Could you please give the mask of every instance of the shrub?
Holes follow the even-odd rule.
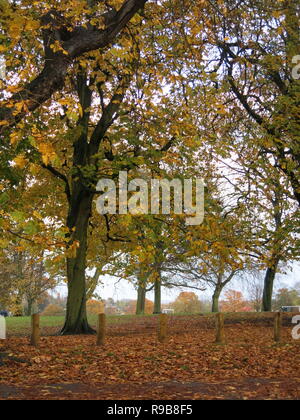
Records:
[[[65,312],[63,308],[62,307],[55,304],[49,304],[45,309],[43,313],[41,314],[44,316],[61,316],[65,314]]]

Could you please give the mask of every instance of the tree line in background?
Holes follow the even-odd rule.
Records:
[[[232,0],[167,0],[159,2],[143,0],[29,1],[12,2],[0,0],[0,50],[6,65],[6,78],[0,81],[0,246],[2,299],[18,307],[26,300],[29,314],[42,295],[63,281],[68,287],[65,324],[61,334],[94,333],[87,321],[87,301],[91,300],[102,275],[108,274],[134,283],[138,293],[136,313],[143,313],[147,307],[146,292],[155,291],[154,314],[161,311],[161,287],[186,287],[200,291],[213,287],[212,312],[220,311],[220,296],[236,277],[247,279],[249,272],[264,272],[265,276],[260,308],[266,312],[272,309],[274,282],[277,274],[286,272],[299,257],[300,152],[299,129],[300,77],[295,77],[294,57],[299,54],[299,1],[293,0],[280,2]],[[205,178],[205,220],[200,226],[186,226],[184,214],[121,214],[100,216],[95,210],[98,180],[102,178],[117,180],[120,171],[127,171],[129,180]]]
[[[87,315],[97,315],[104,312],[108,315],[150,315],[154,313],[155,304],[152,300],[146,299],[144,309],[140,311],[140,306],[138,300],[127,299],[117,300],[110,298],[106,300],[100,300],[96,297],[87,301]],[[187,315],[194,314],[200,315],[211,313],[211,301],[207,299],[200,299],[196,293],[192,292],[181,292],[173,302],[161,304],[161,311],[173,314]],[[223,298],[220,302],[220,310],[224,312],[260,312],[263,298],[263,288],[260,286],[260,292],[255,294],[249,294],[249,298],[245,298],[242,292],[230,289],[225,292]],[[47,292],[43,292],[35,302],[36,306],[34,311],[40,313],[44,316],[65,316],[67,303],[67,298],[60,295]],[[300,283],[297,283],[294,288],[281,288],[276,291],[272,303],[272,308],[275,312],[286,306],[300,306]],[[0,310],[5,308],[9,309],[12,316],[26,316],[31,315],[32,309],[29,302],[24,300],[17,305],[14,301],[9,307],[3,305],[3,301],[0,298]]]

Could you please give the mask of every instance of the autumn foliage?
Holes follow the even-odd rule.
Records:
[[[225,298],[226,299],[221,302],[221,308],[223,312],[251,312],[252,310],[251,306],[249,303],[245,301],[242,293],[238,291],[233,290],[229,290],[224,293],[225,294]]]
[[[65,313],[64,309],[60,306],[55,304],[49,304],[45,309],[42,314],[42,316],[63,316]]]
[[[25,338],[15,337],[0,345],[7,348],[0,352],[0,384],[24,387],[43,382],[46,386],[40,393],[48,393],[47,383],[130,384],[149,383],[151,398],[159,398],[159,382],[190,382],[192,398],[201,398],[202,392],[194,392],[193,382],[230,380],[247,382],[251,390],[242,397],[253,397],[250,378],[290,378],[299,376],[299,351],[285,325],[285,345],[274,347],[269,333],[270,319],[256,330],[238,317],[225,335],[229,343],[222,349],[212,345],[211,317],[205,325],[185,319],[182,337],[174,337],[162,347],[146,333],[148,326],[141,316],[136,334],[133,326],[126,325],[135,338],[125,336],[111,337],[105,348],[95,350],[93,337],[69,337],[73,335],[94,335],[96,330],[88,323],[104,309],[96,290],[106,275],[131,284],[139,297],[117,303],[107,301],[107,314],[161,314],[165,289],[184,290],[170,306],[178,314],[198,314],[204,309],[197,295],[212,289],[211,312],[248,312],[252,309],[269,313],[285,304],[299,304],[299,293],[289,289],[276,290],[278,275],[300,262],[300,118],[299,0],[177,0],[167,1],[133,0],[0,0],[0,308],[19,315],[42,311],[45,316],[62,316],[59,334],[67,337],[43,337],[40,350],[29,350]],[[95,202],[112,203],[98,182],[103,179],[115,185],[108,192],[122,192],[122,181],[115,189],[120,173],[126,173],[127,197],[120,197],[101,212]],[[180,192],[170,182],[194,181],[204,179],[188,206],[180,206]],[[169,180],[169,190],[162,188],[165,197],[151,197],[147,188],[142,204],[142,185],[158,184],[161,180]],[[252,274],[262,282],[253,282],[247,297],[232,288],[233,281],[245,283]],[[66,285],[66,303],[46,296],[60,285]],[[268,397],[288,396],[286,386],[282,392],[272,383]],[[4,369],[1,362],[12,353],[17,355]],[[190,215],[194,200],[198,202],[197,211]],[[299,398],[295,385],[289,394]],[[154,302],[146,299],[150,292],[155,297]],[[175,389],[168,397],[180,397]],[[168,195],[170,208],[163,202]],[[188,194],[181,190],[185,202]]]
[[[95,300],[92,299],[87,302],[87,310],[88,314],[92,314],[97,315],[103,313],[104,313],[104,309],[105,307],[104,303],[99,301]]]
[[[193,292],[181,292],[175,301],[171,305],[175,312],[176,313],[188,314],[192,314],[201,312],[201,303],[197,295]]]

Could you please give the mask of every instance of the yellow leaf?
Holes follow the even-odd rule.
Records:
[[[33,214],[33,216],[40,220],[44,219],[43,218],[41,214],[36,211],[34,211]]]
[[[22,155],[17,156],[14,160],[15,166],[22,169],[23,168],[25,167],[28,162],[28,160]]]
[[[15,145],[20,139],[20,134],[18,132],[14,132],[10,134],[10,141],[12,145]]]
[[[42,143],[38,145],[39,152],[41,153],[43,162],[46,166],[47,165],[56,158],[56,154],[54,150],[52,145],[47,143]]]

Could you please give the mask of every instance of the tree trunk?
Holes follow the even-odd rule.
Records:
[[[272,310],[272,301],[274,282],[276,275],[279,263],[279,260],[277,259],[272,267],[269,267],[266,272],[264,283],[263,301],[262,310],[264,312],[271,312]]]
[[[90,116],[88,109],[91,105],[92,97],[92,93],[89,89],[87,76],[83,73],[77,75],[77,91],[83,111],[83,115],[78,124],[82,133],[74,143],[72,182],[68,197],[69,209],[67,220],[67,226],[69,230],[69,254],[67,258],[67,271],[68,291],[67,310],[65,324],[62,331],[62,335],[83,334],[90,334],[95,332],[88,324],[86,307],[87,293],[86,277],[87,257],[87,244],[89,221],[92,214],[92,205],[94,194],[90,188],[94,188],[89,179],[83,176],[82,169],[90,164],[89,157],[89,151],[88,128]]]
[[[160,314],[161,312],[161,280],[159,275],[159,280],[158,278],[155,282],[155,297],[154,306],[154,310],[153,314]]]
[[[88,325],[86,306],[86,269],[87,263],[86,259],[87,253],[87,247],[88,225],[92,209],[93,194],[89,193],[79,183],[73,191],[70,209],[67,224],[68,228],[73,232],[70,242],[71,247],[78,243],[77,253],[67,258],[67,268],[68,290],[67,310],[65,324],[62,331],[62,335],[83,334],[92,334],[96,332]]]
[[[212,311],[213,313],[217,313],[220,312],[219,309],[219,300],[222,290],[222,288],[218,287],[216,287],[213,294],[212,301]]]
[[[33,310],[33,306],[34,302],[30,299],[27,299],[27,307],[25,312],[26,314],[26,316],[31,316],[33,313],[32,314]]]
[[[89,135],[90,127],[90,110],[93,92],[90,88],[91,80],[84,71],[77,75],[77,92],[83,112],[82,116],[78,123],[80,134],[73,144],[74,150],[72,168],[72,185],[67,184],[66,189],[69,205],[69,211],[67,221],[67,226],[69,230],[69,247],[70,255],[67,260],[68,295],[66,321],[62,331],[62,335],[81,334],[90,334],[95,332],[88,324],[86,306],[87,294],[86,290],[87,244],[89,221],[92,214],[92,203],[96,190],[98,160],[95,156],[107,131],[113,122],[113,118],[119,109],[131,78],[125,78],[117,92],[113,96],[110,103],[106,107],[91,136]],[[89,169],[85,175],[83,168]]]
[[[145,313],[146,294],[146,289],[145,284],[141,283],[139,283],[138,290],[137,304],[136,311],[136,315],[144,315]]]

